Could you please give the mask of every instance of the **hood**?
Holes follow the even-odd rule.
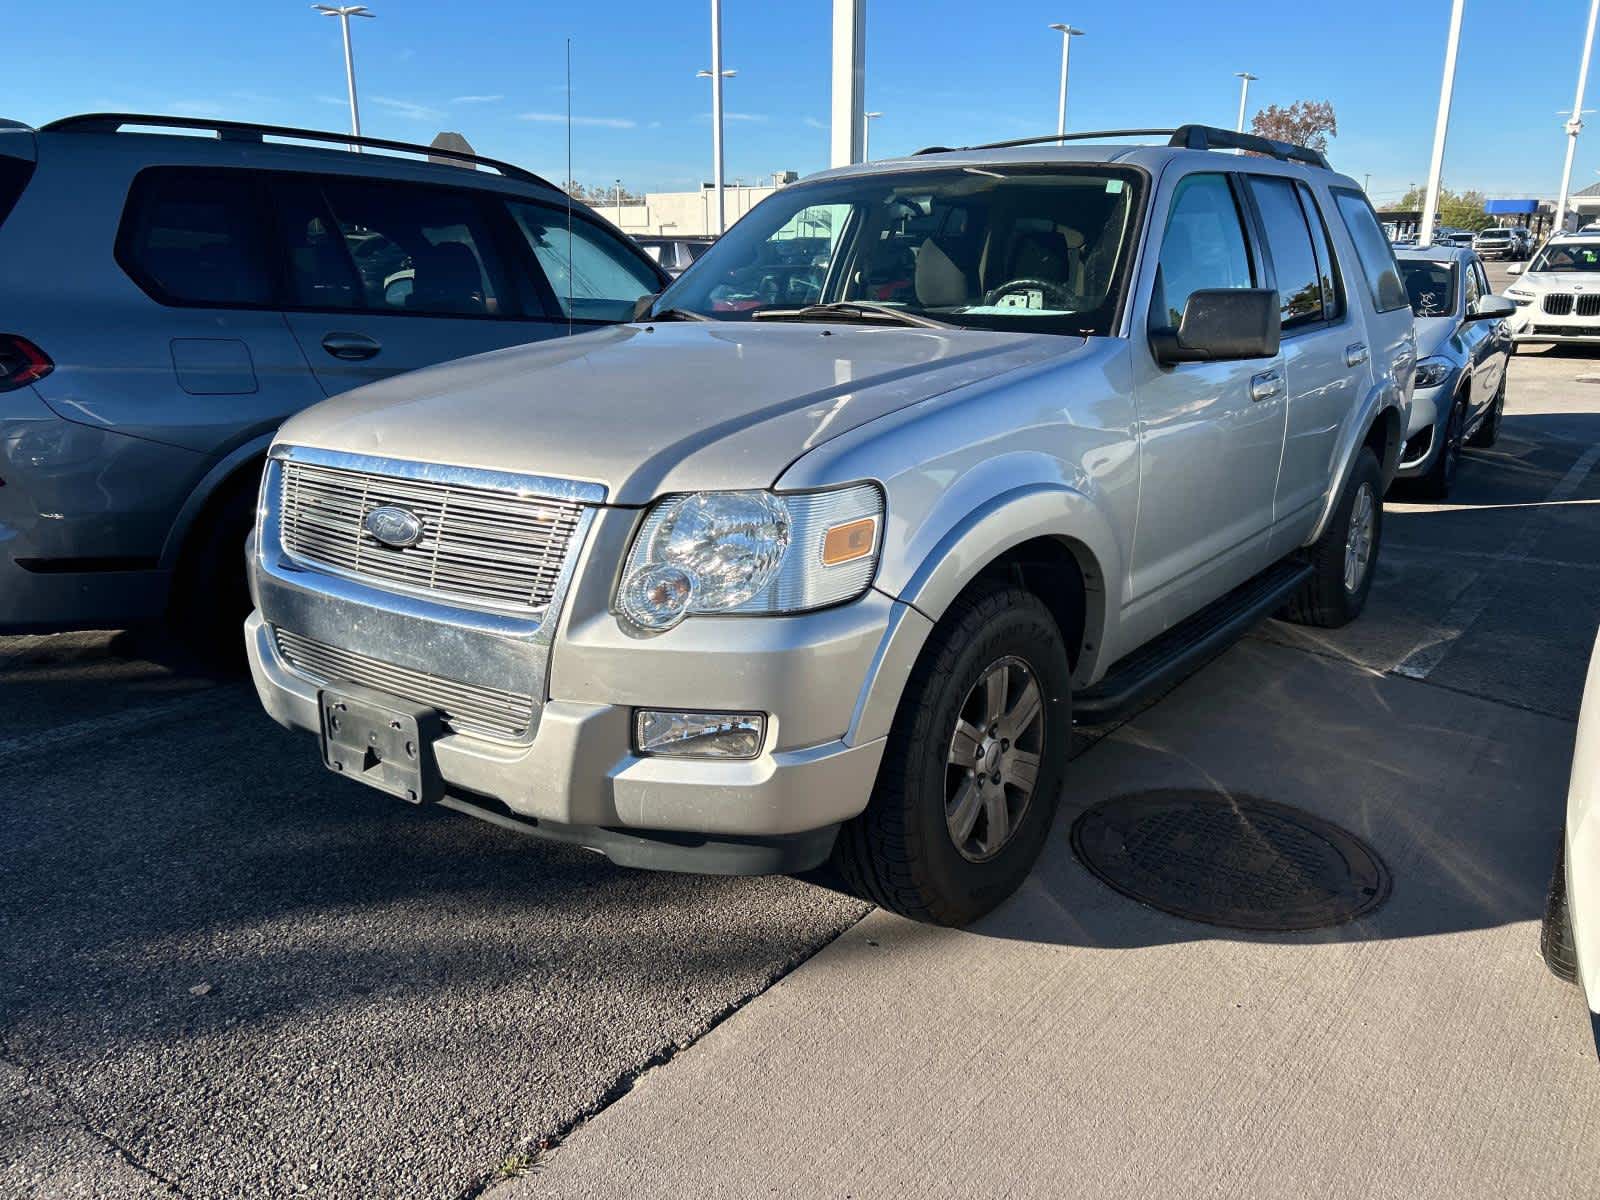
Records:
[[[1459,326],[1458,318],[1451,317],[1418,317],[1414,321],[1417,349],[1418,360],[1437,354]]]
[[[1553,272],[1529,272],[1511,279],[1507,286],[1511,288],[1523,286],[1542,291],[1573,291],[1581,293],[1600,293],[1600,272],[1590,271],[1557,271]]]
[[[644,504],[663,492],[768,486],[805,451],[895,410],[1004,372],[1083,352],[1086,339],[1056,335],[785,322],[665,323],[623,326],[485,354],[387,379],[323,402],[290,419],[277,441],[346,452],[591,481],[605,485],[609,503]]]

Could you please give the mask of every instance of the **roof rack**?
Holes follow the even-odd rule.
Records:
[[[220,140],[262,143],[267,136],[329,143],[334,147],[361,146],[453,160],[476,167],[490,168],[504,177],[559,190],[546,179],[519,166],[467,152],[357,135],[326,132],[246,122],[205,118],[125,113],[89,113],[62,118],[41,126],[39,132],[117,133],[127,126],[205,130],[214,131]]]
[[[1196,124],[1188,124],[1175,128],[1118,129],[1020,138],[960,147],[931,146],[917,151],[916,156],[970,150],[997,149],[1072,141],[1125,137],[1169,136],[1168,146],[1200,150],[1239,149],[1270,156],[1283,161],[1297,161],[1326,169],[1330,167],[1325,156],[1319,151],[1256,135]]]

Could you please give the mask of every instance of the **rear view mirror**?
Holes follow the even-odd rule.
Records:
[[[1472,306],[1465,319],[1469,321],[1499,319],[1511,316],[1517,310],[1514,302],[1504,297],[1495,295],[1486,295],[1479,298]]]
[[[1223,361],[1273,357],[1278,353],[1281,334],[1280,298],[1276,289],[1202,289],[1190,294],[1178,329],[1151,329],[1149,336],[1153,356],[1160,365],[1202,361]]]

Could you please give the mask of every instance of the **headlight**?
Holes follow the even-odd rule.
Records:
[[[616,598],[616,610],[640,630],[659,631],[673,627],[688,615],[730,613],[769,615],[800,612],[854,599],[870,585],[879,554],[883,511],[882,492],[870,483],[808,493],[702,492],[662,499],[648,512],[631,548]]]
[[[1439,385],[1447,378],[1453,368],[1449,360],[1439,357],[1430,357],[1419,361],[1416,367],[1413,381],[1414,387],[1425,388]]]
[[[1513,287],[1507,289],[1504,295],[1518,305],[1525,305],[1530,303],[1536,298],[1535,293],[1522,289]]]

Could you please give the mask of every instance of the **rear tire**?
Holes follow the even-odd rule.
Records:
[[[1046,606],[1029,591],[995,582],[959,597],[932,632],[901,698],[871,799],[864,813],[843,825],[833,858],[848,887],[863,898],[915,920],[947,925],[964,925],[991,910],[1021,885],[1041,851],[1055,815],[1071,740],[1069,661],[1058,627]],[[1032,773],[1033,783],[1025,797],[1014,783]],[[1036,701],[1037,720],[1025,722],[1025,711]],[[1003,715],[991,728],[981,728],[993,711]],[[1006,735],[1017,733],[1015,748]]]
[[[1564,864],[1565,848],[1564,837],[1557,850],[1554,868],[1547,892],[1547,901],[1540,934],[1540,953],[1547,967],[1554,976],[1568,982],[1577,982],[1576,954],[1567,901]]]
[[[1303,555],[1314,572],[1278,615],[1295,623],[1335,629],[1357,618],[1364,607],[1376,567],[1381,544],[1383,483],[1381,466],[1370,447],[1361,448],[1332,515],[1320,538]]]
[[[174,637],[208,668],[232,675],[245,667],[243,623],[251,608],[245,569],[244,544],[254,523],[258,478],[255,472],[244,472],[202,517],[200,526],[191,532],[174,577],[168,620]]]

